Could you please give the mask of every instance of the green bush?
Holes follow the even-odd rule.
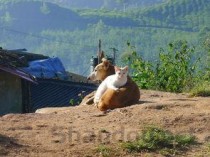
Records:
[[[182,92],[187,89],[191,89],[194,85],[197,77],[196,70],[199,59],[194,59],[193,56],[194,52],[194,48],[189,47],[186,41],[177,41],[169,44],[167,50],[161,49],[159,54],[159,58],[157,62],[145,61],[139,56],[137,55],[136,51],[132,48],[129,49],[132,51],[131,55],[127,56],[127,62],[130,66],[132,70],[132,76],[134,80],[139,86],[140,88],[145,89],[154,89],[172,92]],[[127,45],[130,46],[130,44]]]
[[[193,81],[195,72],[196,64],[192,64],[192,57],[194,52],[194,48],[189,48],[186,41],[179,41],[174,43],[170,43],[167,52],[166,52],[162,49],[159,55],[159,63],[157,64],[156,71],[156,85],[158,89],[173,92],[181,92],[186,88],[191,88],[193,85]]]
[[[122,58],[123,58],[124,62],[129,65],[131,70],[130,71],[133,79],[138,85],[140,87],[143,89],[150,89],[154,87],[154,80],[155,74],[153,70],[153,66],[151,62],[143,60],[137,53],[135,50],[135,47],[131,46],[129,42],[126,44],[128,45],[128,49],[127,51]]]

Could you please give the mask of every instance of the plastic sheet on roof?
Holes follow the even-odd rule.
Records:
[[[23,70],[32,75],[38,78],[42,78],[49,79],[55,78],[63,80],[65,80],[67,79],[67,75],[64,67],[61,61],[58,57],[57,57],[53,58],[45,59],[41,60],[37,60],[29,62],[29,67],[26,67],[22,68]]]

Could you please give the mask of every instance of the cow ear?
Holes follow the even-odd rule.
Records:
[[[104,65],[105,70],[107,70],[109,67],[109,61],[107,59],[103,58],[102,60]]]

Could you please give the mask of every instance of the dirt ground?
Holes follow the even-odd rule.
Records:
[[[190,97],[186,94],[175,94],[157,91],[141,90],[141,98],[139,103],[131,106],[119,109],[116,109],[106,114],[102,114],[95,106],[89,105],[82,105],[75,107],[56,108],[39,110],[43,113],[17,114],[10,114],[0,117],[0,156],[31,157],[99,157],[104,155],[100,151],[101,146],[105,146],[109,148],[110,152],[107,156],[120,156],[125,157],[142,156],[162,156],[157,152],[127,153],[119,144],[124,141],[130,141],[134,140],[144,127],[150,125],[154,125],[178,134],[190,134],[195,136],[198,142],[197,144],[192,146],[188,149],[175,156],[190,156],[206,157],[210,156],[210,97]]]

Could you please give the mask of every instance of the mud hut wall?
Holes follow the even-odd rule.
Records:
[[[0,70],[0,115],[1,115],[9,113],[22,113],[22,95],[21,82],[21,78],[18,77],[9,73],[5,72]]]

